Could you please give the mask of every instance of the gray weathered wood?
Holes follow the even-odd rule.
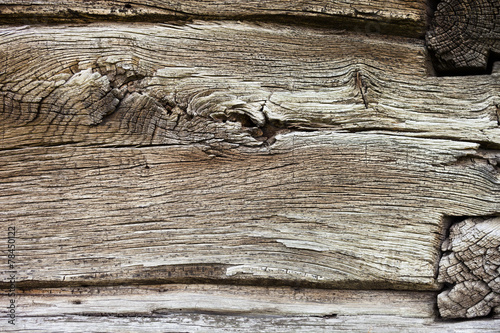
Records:
[[[323,131],[318,133],[293,132],[277,135],[275,143],[266,148],[214,149],[202,144],[136,148],[109,148],[64,146],[49,148],[27,148],[2,151],[0,176],[3,193],[1,218],[7,225],[15,225],[19,232],[18,251],[23,259],[18,262],[19,279],[30,285],[51,283],[99,283],[117,281],[179,281],[200,278],[207,280],[250,281],[266,280],[270,283],[307,283],[336,287],[436,289],[435,272],[444,223],[443,217],[449,215],[488,215],[500,211],[498,171],[478,155],[478,144],[365,133],[354,134]],[[496,155],[488,158],[498,160]]]
[[[31,27],[3,26],[0,31],[0,200],[2,225],[16,227],[16,264],[18,288],[56,286],[37,295],[21,295],[30,305],[19,312],[23,330],[75,331],[132,330],[261,331],[271,327],[276,331],[370,331],[376,328],[389,332],[407,329],[432,332],[452,328],[465,331],[492,331],[499,319],[466,323],[434,322],[433,301],[442,284],[436,278],[441,245],[451,216],[487,216],[500,214],[499,150],[500,143],[498,109],[500,94],[498,75],[456,78],[432,77],[423,41],[267,23],[201,22],[187,24],[107,23]],[[174,295],[141,287],[102,287],[117,284],[195,283],[287,285],[355,289],[407,289],[413,292],[339,291],[315,290],[314,302],[302,299],[298,305],[278,297],[290,298],[290,288],[276,288],[251,292],[253,287],[237,287],[236,298],[230,286],[180,286]],[[96,285],[78,299],[63,287]],[[32,9],[48,11],[41,18],[58,19],[53,12],[60,1]],[[0,10],[18,11],[20,17],[29,17],[26,7],[15,7],[11,1]],[[102,325],[90,329],[89,313],[81,310],[82,303]],[[83,5],[75,10],[95,20],[98,14]],[[149,12],[123,15],[138,21],[156,14]],[[247,14],[225,13],[222,18],[251,18]],[[139,301],[149,309],[138,314],[133,309]],[[188,311],[171,314],[184,301]],[[98,312],[105,306],[119,306],[107,313]],[[214,18],[201,7],[198,15]],[[380,22],[390,20],[382,9]],[[352,3],[344,1],[336,10]]]
[[[0,6],[0,22],[23,22],[27,24],[61,21],[72,22],[95,20],[138,20],[163,22],[174,19],[190,19],[190,18],[263,20],[275,22],[280,21],[298,24],[303,23],[318,24],[331,27],[352,29],[364,33],[381,33],[396,34],[414,37],[424,36],[427,22],[427,6],[425,0],[339,0],[335,1],[315,0],[288,1],[284,0],[250,1],[231,0],[227,1],[209,1],[191,0],[187,1],[161,0],[124,1],[116,0],[93,0],[92,2],[76,0],[57,0],[34,2],[15,0],[3,0]]]
[[[402,316],[368,315],[339,317],[335,319],[311,317],[306,318],[299,316],[258,316],[203,314],[196,313],[190,314],[182,314],[174,313],[162,316],[146,317],[132,315],[128,316],[105,316],[93,317],[77,315],[46,317],[29,317],[25,319],[20,327],[24,330],[32,332],[74,333],[87,332],[125,332],[129,333],[170,332],[268,332],[278,332],[341,333],[345,332],[364,333],[368,332],[395,333],[410,331],[429,333],[451,332],[456,333],[497,333],[500,318],[467,322],[436,322],[432,319],[409,318]]]
[[[427,77],[425,51],[421,42],[340,34],[323,30],[225,22],[199,23],[188,26],[131,24],[70,27],[4,28],[1,47],[2,59],[0,85],[3,123],[2,142],[2,219],[20,229],[19,251],[30,260],[19,263],[20,279],[29,284],[135,281],[180,281],[199,278],[209,281],[267,281],[271,283],[307,283],[336,287],[436,289],[435,272],[446,215],[487,215],[499,213],[497,152],[484,150],[479,143],[499,144],[497,116],[498,85],[493,77],[456,80]]]
[[[150,332],[154,331],[169,332],[314,332],[400,332],[415,331],[427,333],[436,332],[496,332],[500,319],[497,315],[488,320],[476,320],[465,322],[436,321],[433,317],[435,292],[358,291],[251,287],[215,285],[171,285],[59,288],[22,291],[17,298],[19,306],[19,315],[16,320],[15,331],[46,332]],[[0,327],[5,331],[11,331],[13,327],[2,321]],[[6,309],[2,306],[0,313],[4,318]]]
[[[441,316],[447,318],[469,318],[488,315],[492,308],[500,305],[500,217],[487,219],[479,218],[468,219],[452,226],[450,230],[450,234],[443,244],[442,249],[444,253],[440,261],[438,281],[453,285],[444,291],[438,296],[438,305]]]
[[[85,27],[7,28],[2,32],[0,74],[0,103],[2,118],[2,148],[30,145],[91,142],[95,144],[173,144],[223,140],[254,146],[260,145],[280,129],[314,130],[319,129],[358,131],[376,130],[402,133],[406,135],[483,142],[498,145],[500,141],[497,108],[500,103],[500,88],[496,75],[470,78],[439,78],[427,76],[426,52],[421,41],[365,37],[314,29],[283,28],[275,25],[260,26],[225,22],[221,23],[200,23],[188,26],[130,25],[94,25]]]

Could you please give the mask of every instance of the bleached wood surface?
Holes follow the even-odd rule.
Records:
[[[28,290],[20,293],[17,299],[19,306],[17,331],[44,332],[157,332],[362,332],[402,332],[415,331],[428,333],[433,332],[495,332],[500,320],[498,314],[486,320],[479,319],[459,322],[436,320],[434,316],[435,292],[359,291],[316,289],[251,287],[219,285],[170,285],[59,288]],[[11,331],[12,327],[0,324],[4,331]],[[3,307],[0,312],[4,316],[6,311]]]
[[[489,215],[499,210],[497,170],[486,162],[457,162],[460,158],[476,153],[478,144],[374,134],[324,133],[292,133],[280,135],[272,146],[251,152],[225,151],[213,152],[202,146],[174,146],[134,148],[109,148],[64,146],[2,150],[2,219],[7,224],[16,226],[18,233],[19,279],[34,283],[63,282],[95,283],[105,281],[159,280],[172,281],[178,279],[239,280],[272,279],[322,284],[335,287],[436,289],[435,272],[445,215]]]
[[[190,18],[265,20],[273,22],[280,21],[298,24],[302,23],[318,24],[341,29],[354,29],[363,33],[381,33],[396,34],[414,37],[424,36],[429,13],[426,0],[338,0],[334,1],[314,0],[286,1],[288,0],[245,1],[237,0],[213,1],[191,0],[187,1],[161,0],[122,1],[108,0],[81,1],[77,0],[26,1],[18,0],[3,0],[0,6],[0,22],[46,23],[56,21],[66,21],[73,22],[95,20],[117,20],[121,19],[163,22],[174,19],[192,19]]]
[[[350,32],[262,23],[196,22],[188,24],[105,23],[43,27],[3,26],[0,32],[0,115],[1,119],[0,182],[0,217],[4,226],[16,226],[17,280],[20,287],[54,286],[64,295],[63,286],[210,282],[220,284],[288,285],[356,289],[406,289],[414,292],[371,292],[376,302],[365,307],[373,310],[379,301],[428,298],[415,308],[426,312],[409,321],[407,312],[395,313],[395,302],[383,308],[389,312],[339,316],[333,327],[331,317],[310,317],[306,323],[288,308],[283,317],[251,316],[205,313],[203,308],[179,315],[115,317],[144,295],[114,299],[112,315],[97,315],[104,328],[123,331],[125,325],[146,331],[167,327],[172,330],[228,331],[263,328],[310,331],[344,329],[367,331],[378,325],[390,333],[408,327],[431,332],[453,327],[463,332],[494,331],[496,320],[463,323],[435,322],[428,302],[442,286],[436,280],[441,244],[452,216],[488,216],[500,213],[498,162],[500,89],[497,75],[470,77],[433,77],[422,40],[363,35]],[[33,306],[24,317],[25,329],[89,331],[92,322],[75,306],[63,307],[73,296],[65,295],[49,315],[37,317],[38,305],[50,303],[45,296],[29,296]],[[109,296],[83,298],[97,307],[109,301]],[[344,305],[350,292],[327,291],[342,294]],[[319,310],[304,305],[309,314]],[[162,303],[163,297],[148,295]]]
[[[462,79],[428,77],[424,46],[418,41],[339,34],[323,30],[225,22],[201,23],[183,26],[133,24],[47,27],[3,29],[0,92],[3,119],[2,150],[2,219],[19,227],[19,252],[29,260],[20,262],[20,277],[25,283],[123,281],[173,281],[187,279],[298,282],[338,287],[436,289],[435,272],[446,216],[489,215],[499,212],[497,151],[485,150],[479,143],[499,144],[497,117],[498,86],[494,76]]]
[[[7,148],[29,145],[91,142],[95,144],[172,144],[222,140],[245,145],[258,146],[280,129],[312,130],[323,129],[355,131],[377,130],[410,136],[429,137],[478,142],[498,145],[500,141],[497,107],[500,103],[500,87],[496,75],[473,77],[429,77],[426,52],[422,41],[391,38],[375,38],[326,30],[225,22],[213,23],[200,22],[192,25],[100,24],[81,27],[4,28],[0,45],[0,103],[2,119],[2,147]]]

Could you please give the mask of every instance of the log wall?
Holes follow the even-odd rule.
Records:
[[[0,3],[0,216],[6,252],[0,270],[3,288],[0,327],[16,331],[197,331],[398,332],[412,330],[423,332],[494,332],[500,321],[497,242],[500,207],[500,135],[499,126],[500,86],[495,66],[491,74],[460,76],[437,76],[424,37],[436,5],[420,0],[368,1],[268,1],[264,2],[172,1],[50,1],[30,2],[5,0]],[[471,238],[447,231],[463,221],[484,221]],[[470,276],[459,272],[482,260],[486,263]],[[475,251],[465,260],[462,242]],[[449,321],[455,317],[470,317],[469,321]],[[463,301],[472,294],[476,301]],[[455,282],[458,289],[446,289]]]

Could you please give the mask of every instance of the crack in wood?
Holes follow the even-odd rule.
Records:
[[[365,84],[361,74],[359,70],[356,70],[355,73],[355,84],[357,88],[358,89],[359,89],[362,99],[366,109],[368,109],[368,102],[366,96],[367,91],[367,87]]]

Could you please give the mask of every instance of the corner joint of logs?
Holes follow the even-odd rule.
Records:
[[[442,245],[443,254],[439,264],[438,282],[444,283],[446,287],[438,296],[437,302],[440,315],[444,319],[463,318],[475,318],[489,315],[492,309],[500,305],[500,217],[473,217],[454,224],[450,228],[448,237],[444,241]]]
[[[429,30],[426,35],[426,41],[436,72],[442,75],[466,75],[491,73],[495,61],[500,59],[500,2],[496,0],[441,0],[438,4],[433,16]]]

